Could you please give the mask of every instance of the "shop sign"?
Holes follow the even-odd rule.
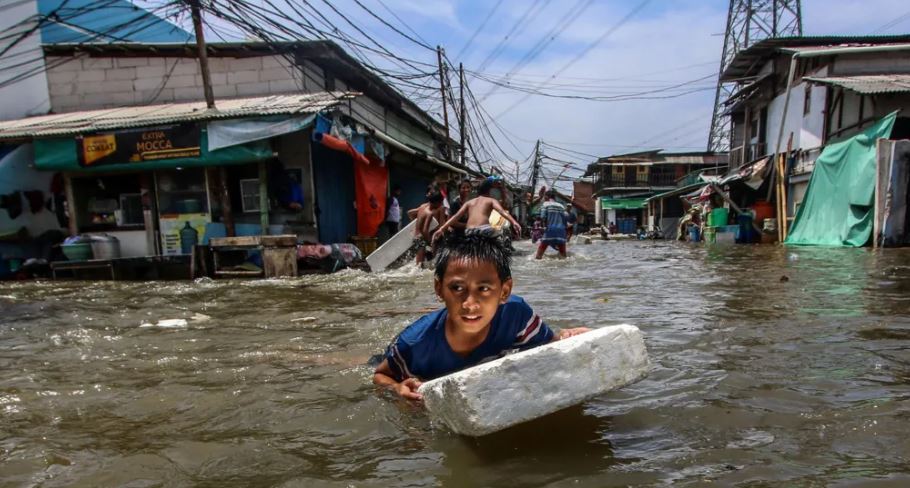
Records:
[[[189,222],[191,228],[197,230],[197,243],[202,243],[205,235],[206,226],[211,220],[207,213],[201,213],[197,214],[181,214],[170,217],[159,217],[159,223],[160,237],[163,255],[172,255],[181,254],[183,246],[181,244],[181,230],[184,229],[186,222]]]
[[[198,124],[181,124],[119,131],[77,137],[77,150],[80,167],[94,167],[103,165],[197,157],[201,155],[200,142],[201,132]]]

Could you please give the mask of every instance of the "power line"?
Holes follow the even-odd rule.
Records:
[[[425,43],[418,40],[403,32],[394,26],[389,23],[384,19],[362,4],[360,0],[354,0],[354,2],[373,17],[403,37],[420,46],[424,48],[430,50],[434,49]]]
[[[566,71],[595,47],[632,19],[635,15],[646,7],[650,0],[643,0],[617,23],[606,30],[601,36],[579,53],[572,59],[551,75],[551,78],[562,72]],[[495,117],[497,119],[509,112],[529,98],[532,94],[527,94]]]
[[[481,71],[491,64],[505,49],[505,47],[513,35],[521,32],[526,24],[532,22],[543,9],[545,9],[551,0],[546,0],[540,9],[535,10],[542,0],[535,0],[522,15],[513,25],[509,32],[505,35],[488,55],[481,63],[478,68]]]
[[[462,58],[463,55],[469,52],[473,42],[489,21],[489,20],[493,18],[496,12],[503,2],[503,0],[498,0],[484,18],[482,22],[478,26],[470,37],[455,56],[454,59],[458,60]]]
[[[591,4],[594,0],[578,0],[554,26],[531,47],[515,64],[506,75],[505,79],[507,81],[518,72],[539,55],[548,45],[554,41],[560,32],[572,24]],[[499,89],[495,86],[490,91],[481,98],[482,102]]]

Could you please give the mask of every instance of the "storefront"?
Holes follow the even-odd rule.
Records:
[[[69,138],[39,139],[34,142],[36,168],[45,171],[61,171],[65,176],[67,201],[72,218],[68,221],[70,234],[103,233],[118,238],[122,257],[187,254],[191,239],[203,243],[212,223],[223,220],[218,181],[213,181],[211,168],[264,163],[274,158],[270,141],[260,141],[212,151],[208,150],[206,130],[195,123],[189,123],[88,134]]]

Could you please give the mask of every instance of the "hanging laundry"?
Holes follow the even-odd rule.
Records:
[[[339,139],[328,134],[314,134],[314,139],[326,147],[338,151],[348,153],[353,159],[356,162],[368,165],[370,164],[369,160],[361,153],[360,153],[347,141]]]
[[[351,141],[352,137],[354,136],[354,132],[352,127],[344,125],[342,122],[341,117],[336,114],[333,118],[330,135],[345,141]]]
[[[366,140],[364,136],[359,134],[356,134],[351,137],[350,142],[353,147],[357,151],[362,154],[366,154]]]
[[[31,213],[34,214],[38,213],[42,211],[44,206],[44,195],[42,191],[38,190],[32,190],[28,191],[24,191],[24,195],[28,202]]]
[[[367,138],[366,143],[366,150],[365,155],[374,163],[384,164],[386,157],[386,150],[384,145],[378,140],[371,138]]]
[[[330,134],[332,127],[332,121],[326,117],[319,113],[316,118],[313,134],[313,140],[318,142],[318,135],[323,134]]]
[[[7,212],[10,219],[16,219],[23,211],[21,192],[17,191],[4,195],[0,195],[0,209],[5,209]]]

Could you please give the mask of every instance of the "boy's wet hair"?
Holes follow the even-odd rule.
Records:
[[[555,199],[556,197],[556,192],[553,190],[549,190],[545,192],[545,197],[549,199]]]
[[[477,191],[478,195],[485,196],[489,194],[492,188],[494,181],[489,178],[485,178],[478,187]]]
[[[439,192],[438,191],[434,191],[429,194],[427,198],[429,203],[434,204],[438,204],[442,203],[443,199],[443,195]]]
[[[443,279],[450,261],[462,259],[479,263],[488,262],[494,265],[501,282],[511,278],[511,249],[498,237],[483,233],[469,233],[461,235],[451,233],[439,248],[435,263],[435,276],[439,281]]]

